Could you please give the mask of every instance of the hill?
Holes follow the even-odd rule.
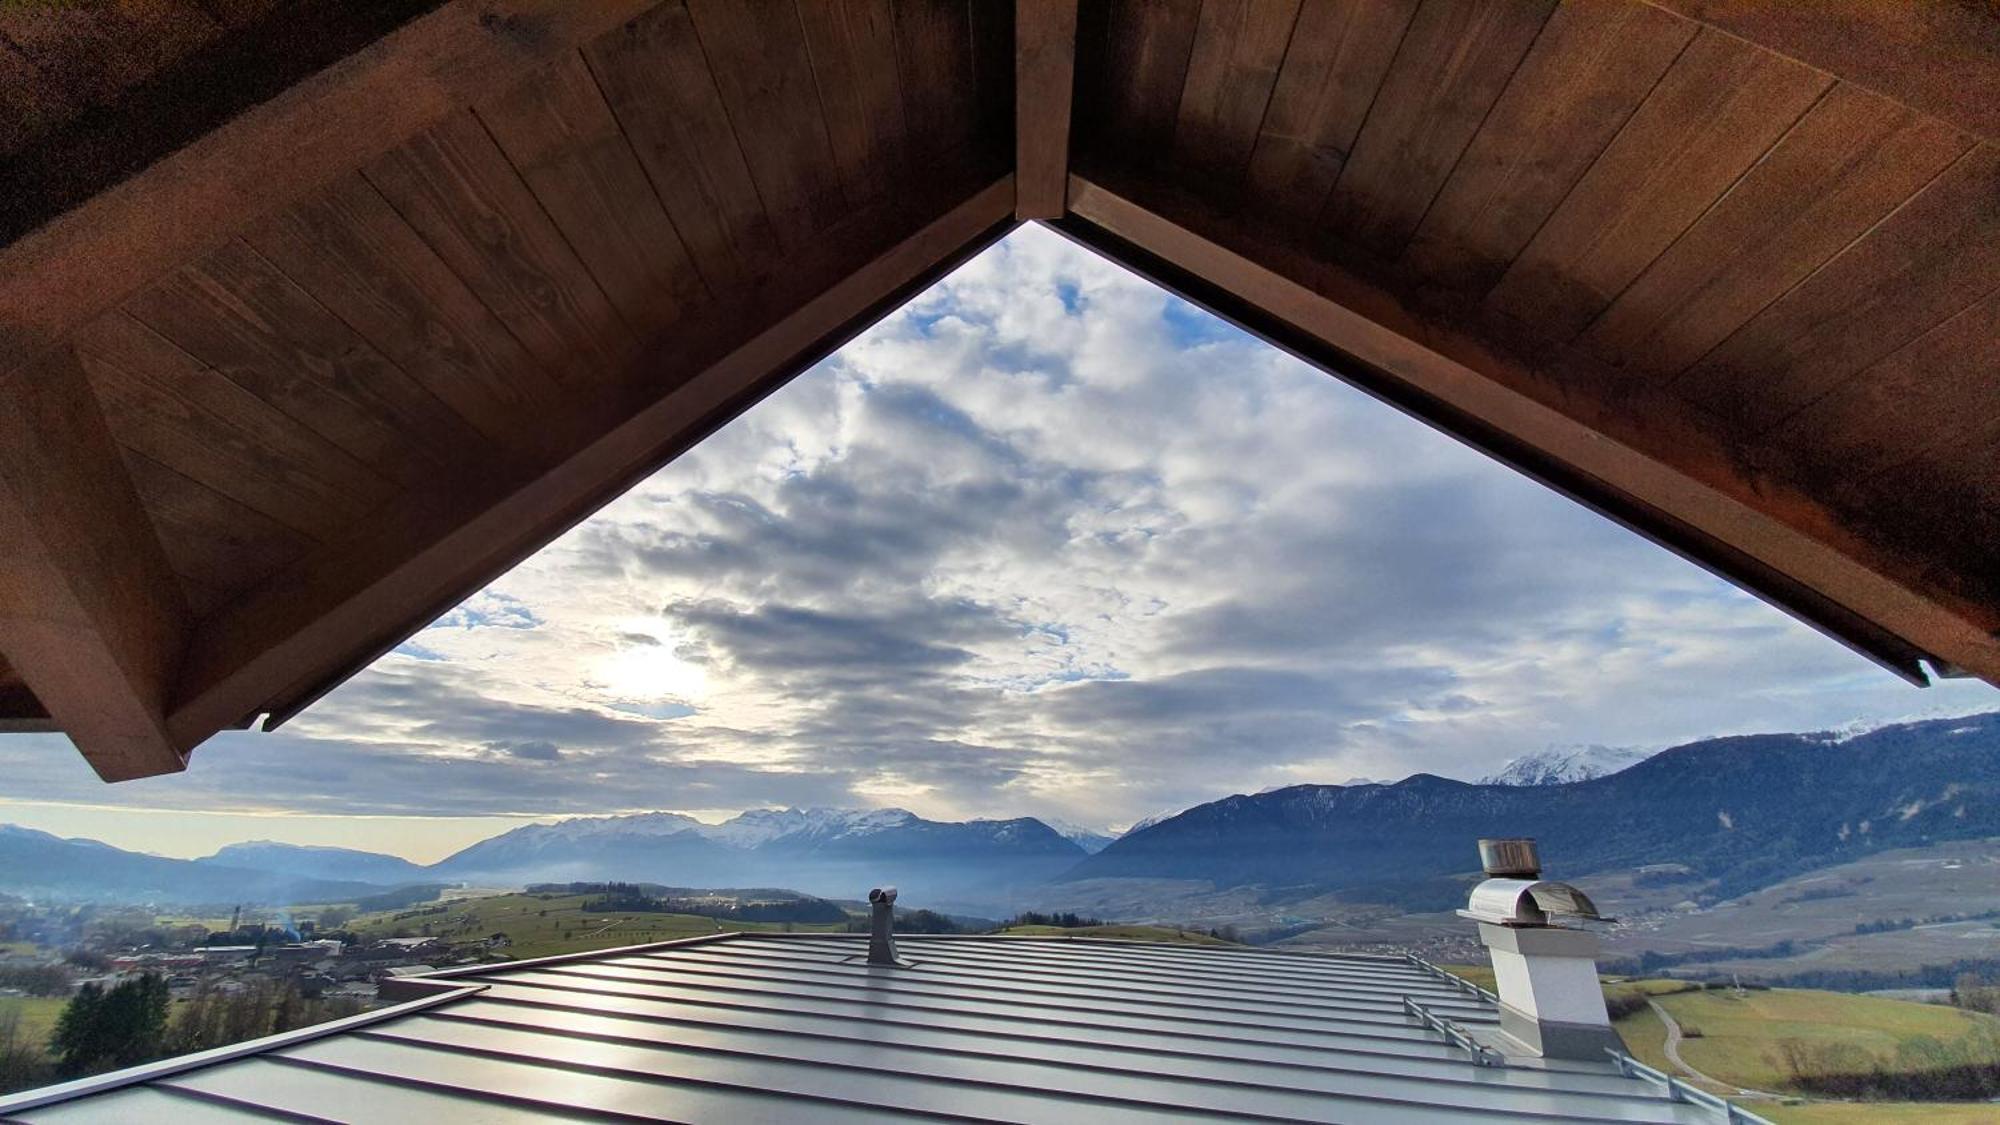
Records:
[[[241,867],[219,862],[182,860],[129,852],[96,841],[60,838],[46,832],[0,824],[0,891],[59,901],[137,901],[195,903],[345,901],[383,889],[377,885]]]
[[[386,886],[423,881],[430,875],[426,868],[399,857],[347,848],[297,845],[268,841],[252,841],[225,846],[212,855],[195,861],[199,864],[258,870],[301,878],[377,884]]]
[[[1165,878],[1206,880],[1217,886],[1322,887],[1396,896],[1411,910],[1454,906],[1464,891],[1460,876],[1475,868],[1472,844],[1477,837],[1521,835],[1539,837],[1545,859],[1567,875],[1676,860],[1728,898],[1804,871],[1884,850],[2000,834],[2000,714],[1890,726],[1857,736],[1790,734],[1717,738],[1670,749],[1621,772],[1585,781],[1545,786],[1476,785],[1420,774],[1392,785],[1334,786],[1306,785],[1208,803],[1127,835],[1065,873],[1064,879]]]

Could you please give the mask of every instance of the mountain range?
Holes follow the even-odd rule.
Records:
[[[257,842],[234,844],[198,861],[171,859],[0,825],[0,891],[70,899],[207,903],[342,901],[412,883],[483,884],[617,880],[685,886],[775,886],[833,898],[854,898],[883,881],[898,884],[909,903],[978,912],[1041,904],[1039,896],[1087,880],[1161,879],[1317,891],[1426,910],[1458,898],[1476,865],[1472,842],[1482,835],[1535,835],[1552,870],[1570,876],[1672,861],[1734,894],[1885,848],[2000,835],[2000,712],[1973,717],[1900,724],[1862,733],[1778,734],[1707,739],[1649,756],[1600,748],[1555,750],[1519,758],[1482,784],[1420,774],[1392,783],[1304,785],[1229,797],[1141,822],[1119,838],[1031,818],[943,823],[902,810],[758,809],[713,825],[668,812],[577,819],[513,829],[427,866],[363,850]]]
[[[1063,875],[1065,881],[1138,878],[1200,880],[1216,885],[1315,888],[1410,904],[1416,899],[1453,900],[1463,891],[1452,879],[1477,870],[1474,842],[1481,836],[1534,836],[1550,868],[1569,876],[1664,862],[1683,863],[1728,896],[1881,849],[2000,835],[2000,714],[1893,725],[1855,736],[1822,733],[1720,737],[1669,749],[1614,774],[1556,785],[1480,785],[1420,774],[1391,785],[1303,785],[1204,804],[1124,837]]]

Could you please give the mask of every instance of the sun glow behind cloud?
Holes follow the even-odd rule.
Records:
[[[1656,745],[1733,730],[1790,729],[1994,706],[2000,693],[1961,681],[1921,693],[1701,571],[1039,228],[1022,229],[492,585],[274,735],[226,734],[196,753],[188,774],[104,788],[57,739],[0,739],[10,797],[163,807],[462,816],[892,803],[937,816],[1045,814],[1098,826],[1269,784],[1428,772],[1474,777],[1546,743]]]

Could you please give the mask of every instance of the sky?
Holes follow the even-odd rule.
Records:
[[[1726,732],[1806,730],[2000,708],[2000,691],[1969,681],[1917,689],[1698,568],[1041,228],[1024,227],[411,639],[276,733],[225,733],[197,750],[185,774],[104,786],[59,736],[0,737],[0,820],[169,855],[198,855],[240,838],[359,846],[425,861],[517,824],[563,816],[672,809],[711,820],[763,806],[903,807],[936,819],[1037,815],[1108,829],[1156,812],[1279,785],[1427,772],[1475,780],[1522,753],[1578,743],[1659,748]]]

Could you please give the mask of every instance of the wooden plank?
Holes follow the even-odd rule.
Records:
[[[1591,3],[1565,3],[1556,9],[1423,219],[1405,256],[1412,270],[1427,283],[1483,292],[1494,284],[1608,144],[1695,35],[1699,26],[1634,0],[1599,0]]]
[[[1885,3],[1880,0],[1816,0],[1808,4],[1771,3],[1764,0],[1648,0],[1655,3],[1892,98],[1991,143],[2000,143],[2000,24],[1990,4],[1933,2]]]
[[[795,4],[787,0],[688,0],[689,12],[765,211],[783,251],[793,252],[843,213],[846,206],[811,70],[810,58]]]
[[[975,105],[975,73],[970,15],[966,0],[898,0],[893,9],[900,86],[904,101],[904,117],[911,149],[932,154],[932,158],[948,163],[963,162],[973,143],[977,120]]]
[[[1173,144],[1175,163],[1212,187],[1234,194],[1254,148],[1298,16],[1299,0],[1203,0],[1179,104]]]
[[[1250,162],[1246,194],[1260,215],[1275,222],[1309,220],[1317,215],[1329,196],[1416,11],[1418,0],[1307,0],[1301,7]]]
[[[798,8],[831,143],[848,200],[858,207],[882,197],[905,162],[903,101],[896,65],[894,26],[890,0],[800,0]]]
[[[1529,395],[1523,388],[1546,380],[1487,348],[1452,323],[1422,320],[1361,279],[1231,228],[1233,245],[1253,247],[1254,259],[1097,183],[1075,178],[1070,189],[1071,213],[1126,243],[1230,292],[1248,304],[1323,343],[1423,405],[1417,412],[1430,421],[1445,416],[1516,442],[1598,488],[1607,488],[1726,548],[1831,606],[1994,682],[2000,682],[2000,618],[1991,605],[1965,601],[1914,577],[1921,568],[1891,554],[1883,543],[1841,527],[1812,502],[1770,481],[1748,481],[1734,457],[1697,428],[1681,424],[1672,402],[1657,398],[1623,403],[1617,416],[1631,431],[1623,435],[1550,405],[1562,396]],[[1286,273],[1262,263],[1282,258]]]
[[[1017,74],[1016,79],[1016,218],[1022,221],[1061,217],[1067,184],[1077,35],[1077,0],[1021,0],[1016,7]]]
[[[475,457],[484,444],[469,426],[244,243],[234,241],[128,301],[127,312],[181,349],[404,487],[427,482],[442,468]]]
[[[1739,434],[1758,435],[1848,378],[1977,301],[2000,281],[2000,147],[1983,145],[1973,149],[1889,217],[1731,335],[1674,383],[1675,392],[1716,412]]]
[[[182,597],[76,359],[65,353],[0,378],[0,640],[8,660],[102,778],[111,781],[184,769],[186,746],[171,739],[164,721],[167,693],[187,636],[188,620]]]
[[[302,557],[312,545],[312,539],[153,460],[128,448],[120,451],[137,495],[159,539],[164,556],[179,581],[192,617],[205,616],[230,596],[250,588]]]
[[[1339,236],[1387,257],[1401,252],[1551,14],[1555,0],[1424,0],[1413,19],[1321,216]]]
[[[1872,479],[1883,475],[1887,492],[1899,492],[1896,468],[1943,446],[1987,448],[2000,443],[2000,342],[2000,289],[1880,360],[1791,417],[1767,435],[1766,442],[1792,450],[1805,488],[1830,494],[1863,490]],[[1952,458],[1991,474],[1994,457]]]
[[[1504,275],[1490,297],[1491,304],[1549,340],[1573,339],[1746,171],[1828,90],[1830,78],[1716,32],[1705,30],[1697,35],[1642,105]]]
[[[335,181],[327,189],[271,217],[245,234],[245,240],[305,291],[496,445],[529,457],[550,448],[551,435],[544,419],[561,391],[508,330],[370,184],[355,173]]]
[[[364,170],[368,180],[556,379],[569,387],[588,387],[624,364],[634,348],[632,334],[594,278],[478,120],[469,112],[461,112],[379,158]]]
[[[1911,197],[1966,151],[1972,140],[1941,123],[1850,85],[1836,85],[1755,167],[1663,254],[1595,322],[1579,342],[1605,363],[1659,377],[1681,372]]]
[[[615,32],[590,44],[584,53],[610,107],[620,123],[711,292],[730,291],[762,273],[777,256],[777,243],[688,14],[680,3],[663,3]]]
[[[67,331],[116,305],[172,268],[217,247],[238,228],[317,189],[407,137],[651,6],[654,0],[608,0],[581,5],[565,0],[484,0],[479,4],[446,4],[233,119],[145,170],[0,249],[0,373],[51,349]]]
[[[572,54],[499,98],[477,106],[476,114],[628,324],[641,332],[673,321],[684,308],[703,299],[707,289],[581,56]]]
[[[391,495],[395,487],[369,467],[229,379],[199,362],[122,312],[113,312],[86,326],[76,334],[76,350],[116,440],[123,447],[157,461],[258,512],[317,540],[329,540]]]
[[[202,626],[171,726],[191,741],[200,741],[243,714],[325,689],[328,678],[352,671],[584,516],[829,350],[926,280],[1001,232],[1011,220],[1014,188],[1004,177],[883,249],[875,240],[880,223],[910,225],[902,213],[883,210],[850,218],[851,231],[819,241],[803,260],[777,272],[757,307],[771,310],[761,322],[748,311],[690,319],[686,337],[665,342],[634,371],[635,399],[621,421],[561,463],[525,476],[492,479],[486,489],[433,490],[415,495],[330,554],[283,576]],[[845,259],[851,238],[875,247],[859,265]],[[748,324],[767,325],[743,338]]]
[[[1104,56],[1097,65],[1098,84],[1088,110],[1094,127],[1090,143],[1115,152],[1120,163],[1137,166],[1163,161],[1171,152],[1178,109],[1200,16],[1200,0],[1157,0],[1153,2],[1118,1],[1110,10]]]

